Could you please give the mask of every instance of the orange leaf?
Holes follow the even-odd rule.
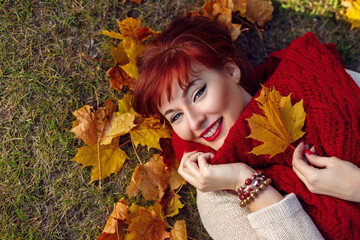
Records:
[[[139,5],[141,5],[141,1],[143,0],[127,0],[129,1],[137,3]],[[126,0],[123,0],[123,2],[124,4]]]
[[[279,92],[274,89],[272,91],[269,89],[264,87],[260,95],[256,100],[259,101],[259,107],[263,110],[265,117],[254,113],[251,118],[247,119],[252,133],[248,136],[264,143],[254,148],[251,152],[257,155],[268,154],[272,157],[277,154],[284,151],[288,147],[290,143],[295,141],[304,135],[302,129],[304,125],[306,114],[304,111],[302,100],[294,105],[292,105],[290,95],[282,97]]]
[[[130,197],[128,198],[135,196],[138,190],[140,190],[145,200],[153,200],[157,198],[157,197],[161,198],[164,194],[165,190],[168,185],[168,177],[166,173],[165,166],[162,161],[162,159],[158,154],[154,154],[152,158],[146,163],[142,165],[138,165],[135,169],[129,186],[127,189],[126,194]]]
[[[123,86],[129,86],[129,88],[133,90],[134,89],[135,79],[129,76],[119,65],[120,64],[115,64],[114,66],[107,71],[107,73],[110,77],[110,83],[111,87],[112,87],[120,92],[121,92]]]
[[[145,40],[151,36],[155,34],[155,32],[151,29],[147,27],[141,27],[141,20],[140,18],[136,19],[130,17],[126,17],[126,19],[122,21],[118,21],[118,24],[121,32],[124,37],[126,37],[130,38],[135,41],[140,42],[144,41]]]
[[[205,1],[203,6],[201,8],[202,15],[205,17],[218,20],[226,25],[230,31],[231,36],[233,41],[235,41],[239,35],[240,35],[241,31],[240,29],[242,25],[240,24],[233,24],[232,21],[232,13],[234,6],[233,0],[216,0],[214,1],[210,1],[212,2]]]
[[[74,133],[77,137],[81,139],[88,145],[96,144],[103,135],[106,127],[109,123],[112,116],[115,111],[117,106],[110,100],[106,100],[103,107],[101,107],[95,111],[92,106],[86,105],[79,109],[72,114],[77,118],[77,122],[75,122],[74,126],[70,131]]]
[[[272,19],[272,15],[274,8],[270,0],[248,0],[248,2],[246,14],[246,18],[252,22],[252,23],[256,23],[260,26],[263,26],[264,24]]]
[[[117,226],[116,225],[118,221],[124,220],[127,218],[128,214],[128,204],[124,198],[123,198],[119,200],[114,207],[114,209],[109,218],[107,222],[103,231],[103,232],[107,233],[112,234],[116,233]]]
[[[127,240],[162,240],[171,236],[166,230],[166,223],[162,220],[158,218],[156,213],[154,210],[150,211],[143,209],[139,209],[139,216],[131,220],[131,223],[128,228],[129,233],[126,237]]]
[[[170,240],[185,240],[187,239],[187,235],[186,224],[185,220],[179,220],[181,221],[176,221],[173,228],[170,233]]]

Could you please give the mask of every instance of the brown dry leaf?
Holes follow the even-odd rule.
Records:
[[[139,209],[139,216],[132,219],[128,229],[130,233],[126,235],[125,239],[128,240],[163,240],[170,237],[170,233],[166,231],[166,224],[163,220],[159,218],[154,210],[149,211],[144,209]]]
[[[100,145],[99,149],[101,168],[101,179],[104,179],[113,173],[116,174],[120,171],[125,161],[128,157],[126,153],[118,147],[118,140],[113,140],[112,144],[106,145]],[[99,179],[99,174],[100,176],[99,169],[98,154],[97,143],[89,146],[85,146],[77,149],[78,151],[77,155],[71,160],[77,162],[81,164],[85,167],[86,166],[94,166],[91,174],[91,179],[90,183],[94,181]]]
[[[114,66],[107,71],[107,75],[110,76],[110,83],[111,87],[112,87],[120,92],[122,91],[122,87],[124,86],[128,86],[129,88],[133,90],[134,89],[135,79],[131,77],[121,68],[119,64],[115,64]]]
[[[237,39],[241,32],[240,27],[241,29],[242,24],[233,24],[232,21],[232,13],[234,6],[233,0],[216,0],[214,1],[205,1],[203,6],[201,7],[201,11],[203,16],[211,19],[216,19],[223,23],[227,26],[230,31],[231,35],[233,41]]]
[[[129,1],[137,3],[139,5],[141,5],[141,1],[143,0],[127,0]],[[126,0],[123,0],[123,2],[124,4]]]
[[[170,232],[170,240],[185,240],[187,239],[187,235],[186,224],[185,220],[180,220],[176,221],[173,228]]]
[[[186,184],[186,182],[178,172],[178,168],[180,164],[180,163],[176,158],[173,148],[171,139],[169,138],[164,138],[160,139],[160,144],[162,151],[160,154],[163,158],[163,161],[166,167],[166,169],[169,174],[170,175],[169,180],[170,189],[173,190],[178,188],[181,186]]]
[[[148,149],[152,148],[161,149],[159,141],[160,138],[170,138],[172,130],[164,123],[161,123],[160,120],[153,117],[148,117],[150,118],[144,118],[141,123],[139,123],[136,127],[132,129],[130,134],[133,142],[136,147],[140,144],[140,145],[149,147],[148,148]]]
[[[180,202],[180,196],[176,194],[173,190],[168,190],[170,191],[166,191],[165,195],[161,198],[160,204],[162,207],[163,212],[165,217],[171,217],[176,215],[179,213],[179,209],[180,209],[185,205]]]
[[[245,16],[247,9],[248,0],[234,0],[234,3],[233,12],[239,11],[241,16],[244,17],[245,17]]]
[[[129,186],[127,189],[126,193],[128,196],[130,198],[136,195],[139,189],[140,190],[145,200],[153,200],[157,198],[161,198],[163,196],[166,189],[168,185],[168,177],[165,169],[165,165],[163,164],[162,159],[158,154],[154,154],[152,158],[146,163],[142,165],[138,165],[135,169]]]
[[[77,122],[75,122],[74,126],[70,131],[74,133],[77,137],[81,139],[88,145],[96,144],[101,137],[103,136],[105,129],[109,123],[113,114],[115,111],[117,106],[110,100],[106,100],[103,107],[101,107],[95,111],[92,106],[86,105],[79,109],[72,114],[77,118]]]
[[[121,32],[124,38],[130,38],[134,41],[140,43],[155,34],[155,33],[151,28],[147,27],[141,27],[141,20],[140,18],[136,19],[130,17],[126,17],[126,19],[122,21],[118,21],[118,24]]]
[[[104,232],[111,234],[117,233],[116,232],[116,225],[118,220],[125,220],[128,216],[128,209],[129,207],[127,201],[124,199],[126,198],[123,198],[119,200],[114,207],[114,209],[109,218],[107,222],[103,231]]]
[[[262,27],[264,24],[272,19],[272,15],[274,8],[270,0],[248,0],[246,15],[246,18],[252,22]]]
[[[248,136],[264,143],[254,148],[251,152],[257,155],[268,154],[272,157],[277,154],[284,151],[288,147],[290,143],[295,141],[303,136],[305,132],[301,130],[304,125],[306,114],[303,107],[303,101],[301,101],[292,106],[290,95],[282,97],[279,92],[274,89],[270,90],[264,87],[258,99],[260,108],[263,110],[265,117],[254,113],[253,116],[247,120],[251,129],[251,134]]]
[[[118,220],[117,222],[117,226],[114,228],[116,228],[116,232],[112,234],[104,232],[100,234],[98,238],[95,240],[124,240],[125,238],[127,224],[125,224],[123,220]]]
[[[135,116],[130,113],[126,113],[119,116],[117,116],[113,117],[110,123],[105,131],[105,133],[103,137],[100,142],[101,145],[105,145],[110,144],[113,138],[126,134],[130,131],[130,129],[136,126],[134,123]]]

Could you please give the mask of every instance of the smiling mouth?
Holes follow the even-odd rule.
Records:
[[[220,118],[206,129],[205,131],[201,133],[199,137],[201,137],[208,141],[212,141],[216,139],[220,132],[222,126],[222,122],[223,118],[222,117]]]

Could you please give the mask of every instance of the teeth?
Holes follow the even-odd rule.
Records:
[[[210,129],[209,129],[208,133],[204,134],[203,136],[204,138],[208,138],[212,136],[216,131],[220,124],[220,120],[218,121],[217,121],[215,125]]]

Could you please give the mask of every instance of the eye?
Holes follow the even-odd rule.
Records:
[[[195,102],[204,92],[206,88],[206,85],[205,85],[202,87],[197,91],[195,93],[193,97],[193,102]]]
[[[171,124],[175,122],[182,114],[183,113],[177,113],[171,117],[170,122]]]

